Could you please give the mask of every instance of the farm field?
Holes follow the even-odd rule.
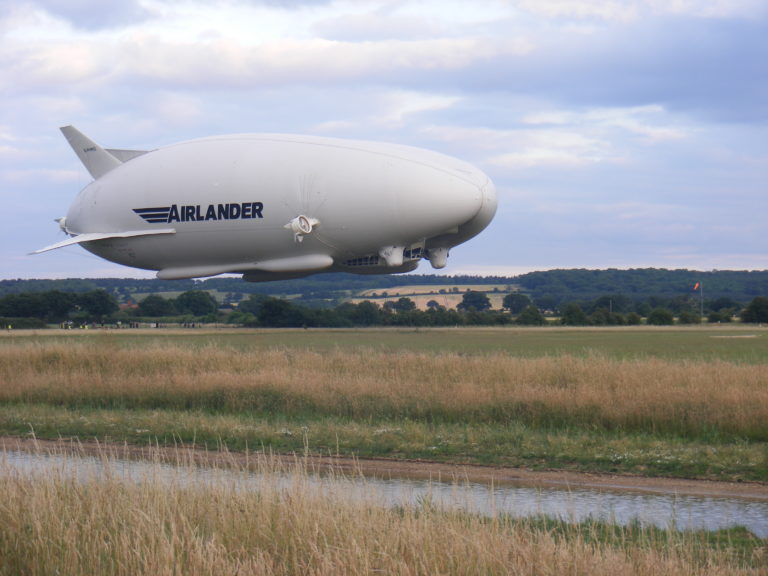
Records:
[[[768,481],[768,330],[729,326],[725,329],[641,329],[263,330],[48,331],[5,334],[0,341],[0,435],[52,438],[71,437],[143,444],[192,443],[214,447],[224,444],[232,450],[258,447],[279,452],[307,452],[359,457],[432,460],[439,462],[764,482]]]
[[[394,302],[402,297],[406,297],[413,301],[417,309],[428,310],[428,303],[433,300],[448,309],[455,309],[462,301],[464,293],[469,290],[485,293],[491,304],[491,309],[501,310],[504,296],[514,290],[516,286],[508,284],[489,285],[485,284],[473,285],[461,284],[456,286],[436,285],[411,285],[397,286],[385,289],[378,289],[366,290],[349,299],[349,302],[356,304],[366,300],[382,304],[386,302]]]

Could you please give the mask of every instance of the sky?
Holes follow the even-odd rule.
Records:
[[[493,0],[482,1],[325,0],[0,0],[0,197],[3,219],[0,235],[0,278],[150,277],[154,274],[109,263],[76,246],[32,256],[27,253],[65,238],[53,219],[65,215],[75,195],[92,180],[57,129],[71,123],[104,147],[148,150],[192,138],[228,133],[279,132],[395,142],[435,150],[474,163],[494,180],[499,202],[496,218],[481,235],[452,250],[445,274],[509,275],[558,268],[768,269],[768,2],[761,0]],[[417,273],[433,273],[428,263],[422,263]]]

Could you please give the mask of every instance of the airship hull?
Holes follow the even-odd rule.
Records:
[[[89,166],[87,153],[111,154],[103,149],[72,141],[83,135],[75,131],[65,135],[97,179],[79,193],[63,222],[64,230],[86,249],[112,262],[157,271],[160,278],[183,278],[209,276],[227,272],[242,273],[246,280],[259,281],[332,270],[365,273],[388,273],[414,270],[420,259],[432,257],[433,266],[444,265],[447,251],[485,229],[495,213],[496,199],[492,182],[485,174],[465,162],[430,151],[405,146],[305,136],[254,134],[223,136],[189,141],[133,156],[127,161],[114,163],[108,158],[106,168]]]

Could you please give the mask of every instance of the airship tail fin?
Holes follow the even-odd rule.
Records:
[[[110,148],[105,150],[121,162],[124,163],[134,158],[148,153],[148,151],[142,150],[113,149]]]
[[[60,128],[68,142],[93,178],[97,179],[122,164],[121,160],[94,142],[71,125]]]

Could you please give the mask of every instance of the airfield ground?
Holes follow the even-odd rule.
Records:
[[[203,330],[13,331],[0,334],[0,435],[4,450],[39,450],[172,459],[180,453],[204,464],[242,466],[247,454],[272,453],[290,462],[296,453],[309,470],[324,466],[386,475],[586,487],[768,499],[768,329],[738,325],[730,327],[589,329],[530,328],[396,330]],[[506,573],[529,574],[703,574],[764,575],[768,564],[766,541],[739,527],[711,533],[596,522],[573,524],[562,520],[493,518],[443,512],[425,503],[394,509],[363,501],[350,503],[343,483],[315,490],[299,476],[289,488],[277,475],[254,491],[223,480],[193,487],[181,481],[166,485],[109,474],[71,478],[59,472],[33,476],[8,467],[0,457],[0,574],[365,574]]]
[[[543,328],[388,330],[183,330],[37,331],[4,333],[0,342],[0,435],[19,437],[96,439],[137,445],[176,444],[295,453],[486,466],[740,482],[768,482],[768,329],[738,325],[729,327],[588,329]]]

